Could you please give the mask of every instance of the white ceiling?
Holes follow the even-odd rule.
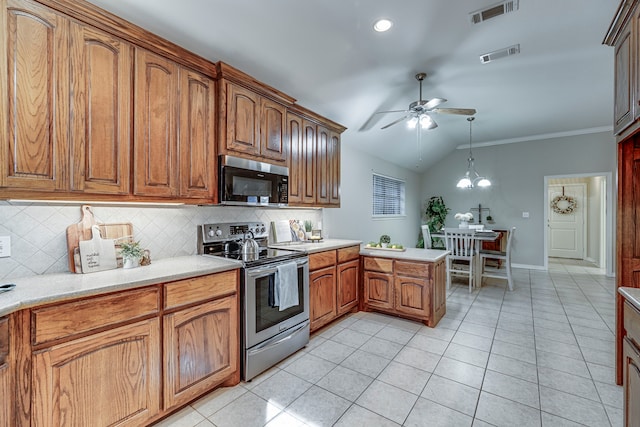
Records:
[[[95,4],[213,61],[221,60],[296,98],[298,103],[347,127],[342,143],[413,170],[423,171],[460,145],[469,145],[469,128],[464,116],[438,114],[435,118],[440,127],[422,134],[422,161],[418,159],[415,134],[402,123],[382,131],[381,127],[402,114],[373,115],[376,111],[404,109],[418,97],[417,71],[428,74],[423,86],[424,98],[442,97],[449,100],[440,107],[474,108],[478,111],[473,126],[473,145],[535,139],[551,135],[590,133],[611,129],[613,106],[613,48],[601,44],[618,4],[618,0],[520,0],[519,10],[476,25],[470,23],[469,13],[494,4],[491,0],[90,0]],[[478,55],[519,43],[522,53],[485,64],[480,63]],[[395,24],[388,33],[374,33],[372,23],[381,16],[391,19]]]

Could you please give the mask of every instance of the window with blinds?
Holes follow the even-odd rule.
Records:
[[[405,216],[405,181],[375,173],[371,176],[373,177],[372,217],[380,217]]]

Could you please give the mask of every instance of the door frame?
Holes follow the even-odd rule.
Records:
[[[544,198],[544,219],[543,226],[545,227],[543,248],[544,250],[544,269],[548,270],[549,266],[548,259],[548,230],[549,212],[548,208],[549,204],[548,189],[550,179],[575,178],[581,178],[604,177],[606,190],[605,195],[604,207],[605,215],[603,216],[605,240],[605,275],[608,277],[615,277],[614,244],[615,244],[614,223],[615,214],[613,186],[612,172],[603,172],[601,173],[585,173],[544,176],[543,194]]]

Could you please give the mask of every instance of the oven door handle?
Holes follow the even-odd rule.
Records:
[[[265,268],[247,269],[246,271],[249,276],[253,277],[257,277],[266,275],[273,274],[277,271],[277,266],[286,263],[278,263]],[[309,263],[307,258],[302,260],[296,260],[297,267],[299,268],[304,265]]]
[[[297,335],[305,331],[305,330],[309,325],[309,321],[305,321],[297,326],[291,329],[287,335],[281,338],[275,337],[260,344],[253,348],[247,351],[248,353],[255,354],[265,351],[271,348],[281,344],[293,338]]]

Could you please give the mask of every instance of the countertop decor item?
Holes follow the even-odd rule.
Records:
[[[467,213],[456,213],[454,217],[456,220],[460,221],[459,226],[459,228],[469,228],[469,223],[473,218],[473,214],[469,212],[465,212]]]
[[[98,225],[93,225],[92,230],[92,238],[89,240],[83,240],[79,241],[79,249],[83,274],[84,273],[96,272],[118,268],[117,267],[115,244],[114,239],[102,239]]]
[[[120,252],[123,258],[123,268],[134,268],[140,266],[140,262],[144,255],[144,249],[141,247],[139,242],[124,242],[120,244]]]
[[[391,241],[390,236],[386,235],[382,235],[379,240],[382,247],[385,248],[391,243]]]

